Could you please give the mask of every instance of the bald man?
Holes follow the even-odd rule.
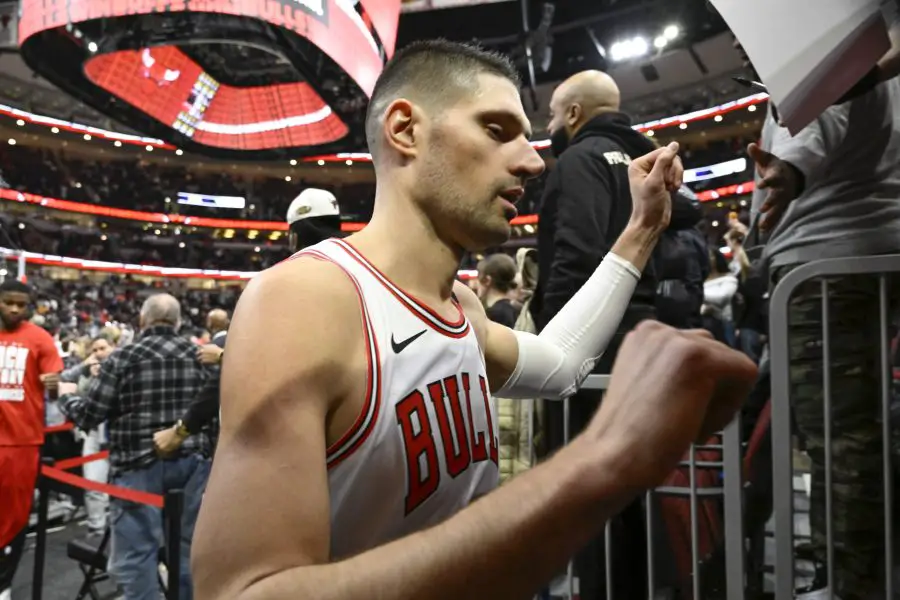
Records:
[[[546,181],[540,215],[541,226],[538,233],[539,279],[531,309],[538,329],[543,329],[587,281],[628,225],[633,206],[627,171],[632,160],[654,150],[656,144],[633,128],[630,118],[620,111],[620,92],[614,80],[607,73],[587,71],[574,75],[559,86],[551,96],[549,131],[557,162]],[[614,522],[613,571],[630,575],[614,578],[615,598],[636,598],[646,594],[646,584],[641,578],[646,571],[642,510],[639,501],[625,510]],[[609,374],[625,334],[643,320],[656,318],[656,277],[652,261],[644,270],[617,331],[604,355],[596,365],[595,373]],[[576,558],[582,599],[593,600],[605,597],[603,543],[602,539],[594,542]],[[570,403],[570,425],[573,436],[582,430],[596,411],[600,398],[598,391],[585,390],[576,395]],[[563,446],[563,412],[561,403],[548,403],[545,436],[550,449]],[[691,227],[699,218],[699,208],[677,195],[673,195],[671,228]]]
[[[192,593],[189,559],[194,526],[209,472],[210,441],[203,432],[186,439],[175,454],[161,461],[153,448],[153,433],[175,421],[188,407],[210,376],[209,369],[200,363],[195,344],[178,334],[182,319],[179,301],[169,294],[155,294],[145,300],[140,313],[141,334],[134,343],[116,350],[102,364],[98,375],[92,380],[83,396],[75,395],[74,384],[60,384],[60,409],[83,430],[90,430],[108,421],[110,473],[110,484],[161,495],[173,489],[184,489],[182,525],[180,599],[190,600]],[[157,556],[163,530],[162,511],[154,507],[113,498],[110,503],[111,551],[109,570],[123,591],[125,600],[158,600],[160,594]]]

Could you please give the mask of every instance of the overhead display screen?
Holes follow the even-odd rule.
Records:
[[[208,149],[210,155],[245,158],[280,157],[286,152],[334,151],[343,142],[358,144],[365,104],[387,59],[393,54],[401,0],[21,0],[20,40],[22,56],[33,70],[79,99],[148,135],[152,133],[172,144],[192,151]],[[270,63],[258,57],[261,53],[273,56]],[[276,76],[256,75],[271,70]],[[165,134],[163,127],[180,136]]]
[[[347,134],[347,128],[318,94],[306,83],[292,83],[259,87],[239,88],[219,84],[189,57],[174,46],[164,46],[138,51],[122,51],[96,56],[85,63],[85,74],[92,82],[195,141],[205,145],[232,149],[249,150],[318,145],[339,140]]]

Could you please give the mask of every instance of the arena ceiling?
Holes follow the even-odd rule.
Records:
[[[524,89],[525,103],[538,129],[546,123],[546,108],[555,83],[582,69],[603,69],[611,73],[621,86],[624,108],[640,120],[687,112],[748,94],[730,79],[741,70],[741,60],[731,45],[731,37],[721,19],[708,8],[704,0],[434,0],[412,0],[400,17],[398,48],[416,40],[440,37],[461,41],[476,41],[516,57],[526,81],[530,78],[525,48],[530,48],[534,66],[534,89]],[[32,112],[122,131],[124,127],[86,106],[72,101],[32,72],[13,51],[0,54],[0,102]],[[615,44],[639,37],[650,45],[647,53],[635,59],[614,61]],[[677,26],[679,34],[659,50],[652,43],[669,25]],[[429,9],[430,5],[463,4],[454,8]],[[522,9],[527,13],[527,33]]]

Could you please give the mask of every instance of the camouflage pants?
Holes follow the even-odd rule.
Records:
[[[884,512],[880,386],[880,347],[878,281],[874,276],[842,276],[829,279],[829,293],[832,459],[832,527],[834,550],[835,593],[845,600],[862,599],[883,588],[884,567]],[[789,326],[791,399],[797,432],[804,442],[812,463],[810,512],[813,557],[824,566],[826,562],[826,529],[824,413],[822,281],[813,280],[801,284],[790,301]],[[773,272],[776,283],[793,267],[782,267]]]

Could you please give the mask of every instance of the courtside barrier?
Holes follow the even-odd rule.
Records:
[[[68,471],[93,461],[108,458],[109,452],[105,450],[91,455],[75,457],[54,462],[50,459],[43,458],[38,483],[39,497],[32,593],[32,600],[42,600],[44,567],[46,552],[46,540],[48,520],[49,496],[53,481],[78,488],[100,492],[119,499],[163,509],[164,527],[166,532],[165,559],[168,577],[166,587],[166,600],[179,600],[180,593],[181,547],[181,520],[184,507],[184,490],[171,490],[163,496],[129,489],[106,483],[95,482],[73,474]],[[70,430],[75,427],[70,423],[44,428],[47,434]]]
[[[854,529],[861,514],[868,529],[883,517],[883,552],[872,553],[871,565],[883,564],[884,574],[868,577],[867,583],[876,584],[883,576],[885,595],[869,590],[851,590],[865,597],[893,598],[894,536],[892,508],[894,501],[891,434],[891,381],[890,306],[900,265],[900,254],[821,260],[802,265],[785,274],[774,289],[770,304],[770,339],[772,382],[772,423],[775,537],[775,600],[789,600],[794,596],[795,558],[794,498],[791,491],[795,477],[793,435],[810,426],[809,407],[805,405],[803,425],[798,416],[797,397],[792,398],[791,361],[801,358],[805,385],[822,389],[822,439],[807,445],[811,465],[810,506],[824,499],[825,544],[827,580],[833,597],[839,596],[847,570],[842,564],[848,553],[862,553],[862,549],[847,543],[847,530],[859,535]],[[870,475],[879,468],[874,464],[853,464],[851,487],[847,483],[846,465],[836,469],[833,448],[838,441],[842,456],[847,456],[847,413],[862,410],[861,422],[881,432],[872,436],[881,445],[881,456],[869,452],[858,462],[880,461],[882,495],[874,492],[862,501],[883,503],[883,515],[870,515],[875,508],[861,503],[850,510],[834,511],[836,490],[852,488],[869,491],[870,485],[859,475],[865,471]],[[864,367],[867,363],[878,376],[879,392],[856,394],[849,406],[846,391],[847,381],[875,381]],[[790,338],[791,327],[804,326],[802,343]],[[848,334],[847,306],[859,311]],[[860,436],[857,425],[851,435],[868,440],[870,436]],[[836,529],[839,522],[845,531]]]
[[[663,592],[682,598],[744,600],[748,592],[747,554],[750,549],[745,545],[744,514],[745,444],[742,439],[741,420],[739,416],[720,433],[705,444],[692,446],[676,471],[663,485],[646,493],[643,500],[647,554],[646,598],[654,600]],[[613,573],[614,546],[611,525],[607,523],[604,534],[606,573],[606,599],[611,600],[628,600],[614,596],[614,577],[628,577],[627,573]],[[563,596],[567,600],[576,600],[580,593],[576,574],[570,562],[566,574]],[[610,380],[610,375],[589,375],[582,389],[606,391]],[[570,438],[569,399],[563,405],[564,440],[567,444]],[[681,530],[683,537],[675,536]]]

